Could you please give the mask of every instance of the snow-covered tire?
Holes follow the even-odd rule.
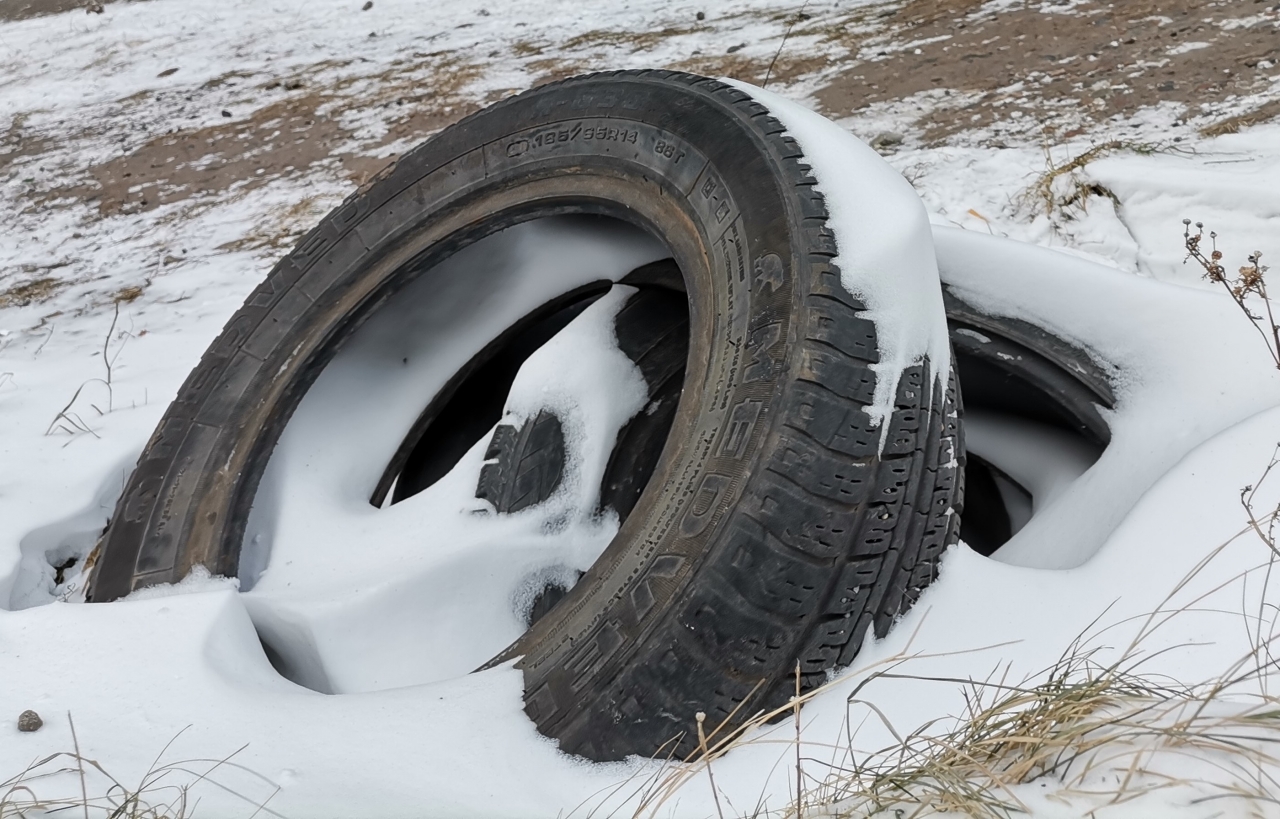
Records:
[[[956,538],[962,462],[956,404],[935,369],[949,370],[947,360],[882,361],[885,313],[850,293],[832,259],[857,260],[866,249],[836,229],[801,148],[771,111],[742,89],[675,71],[594,74],[535,89],[472,115],[408,154],[326,217],[248,298],[184,384],[139,460],[108,528],[88,596],[95,601],[115,599],[145,585],[179,580],[195,565],[234,576],[250,507],[268,458],[286,422],[317,375],[366,317],[408,283],[460,248],[508,225],[551,214],[590,213],[623,219],[664,240],[682,273],[689,305],[689,355],[680,404],[655,473],[614,540],[568,595],[494,662],[515,658],[524,675],[526,713],[567,751],[597,759],[691,750],[695,713],[706,712],[711,726],[731,725],[789,696],[797,669],[807,689],[856,654],[869,628],[881,635],[934,575],[937,557]],[[939,291],[936,312],[905,311],[894,332],[934,337],[944,322]],[[844,193],[882,198],[886,190]]]

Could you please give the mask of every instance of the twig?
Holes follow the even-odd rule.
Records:
[[[761,85],[762,88],[767,88],[769,82],[774,68],[795,25],[808,18],[805,14],[805,10],[809,4],[809,0],[805,0],[798,13],[792,18],[766,71],[766,75]]]
[[[74,747],[82,794],[82,801],[85,819],[89,819],[89,806],[83,757],[78,743],[78,739],[70,711],[68,711],[67,715]]]
[[[71,408],[77,401],[85,387],[92,383],[101,383],[106,387],[108,394],[108,407],[106,413],[94,404],[90,404],[101,416],[113,411],[114,394],[113,383],[113,365],[124,348],[123,342],[113,355],[110,351],[110,346],[119,319],[120,301],[115,301],[114,306],[113,317],[100,354],[105,370],[106,378],[89,378],[79,386],[70,400],[55,417],[47,429],[45,435],[49,435],[58,428],[72,435],[85,432],[98,436],[79,416],[70,412]],[[132,334],[125,330],[125,343]],[[64,421],[73,428],[59,424]]]
[[[794,715],[795,735],[796,771],[796,819],[802,819],[803,802],[803,779],[801,749],[801,723],[800,714],[801,692],[801,666],[798,659],[795,668],[795,691],[792,701]]]
[[[717,813],[718,819],[724,819],[719,798],[718,790],[715,784],[712,769],[712,761],[707,742],[707,738],[704,728],[706,716],[705,712],[699,711],[695,715],[699,745],[699,749],[705,762],[709,781]]]
[[[39,355],[51,339],[56,329],[56,325],[51,324],[50,329],[48,334],[34,352],[33,358],[38,358]]]
[[[106,378],[105,382],[108,389],[108,411],[111,411],[113,403],[112,368],[116,356],[109,356],[109,346],[117,324],[119,316],[120,303],[117,299],[113,304],[113,318],[103,345],[102,356],[106,373]],[[116,355],[123,349],[123,343]]]
[[[1247,257],[1250,264],[1240,267],[1237,278],[1230,278],[1221,262],[1223,254],[1216,246],[1217,232],[1210,231],[1211,248],[1207,256],[1202,245],[1204,226],[1203,222],[1196,222],[1197,234],[1190,234],[1191,219],[1184,218],[1184,245],[1187,252],[1186,260],[1193,259],[1205,270],[1205,278],[1213,282],[1222,284],[1226,291],[1262,337],[1276,368],[1280,370],[1280,328],[1275,319],[1265,281],[1265,274],[1269,268],[1261,264],[1261,251],[1256,251]],[[1250,294],[1258,295],[1262,300],[1266,310],[1270,333],[1263,327],[1263,317],[1254,314],[1249,308],[1246,301]]]

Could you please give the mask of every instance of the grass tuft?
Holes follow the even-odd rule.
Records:
[[[0,783],[0,819],[42,819],[53,816],[82,817],[88,819],[192,819],[199,801],[192,794],[198,786],[210,787],[229,795],[246,806],[246,817],[270,816],[285,819],[267,805],[279,791],[279,786],[233,760],[245,747],[225,757],[189,759],[167,762],[162,761],[182,731],[166,744],[137,784],[129,785],[119,780],[97,761],[84,755],[70,713],[67,717],[72,737],[73,750],[51,754],[34,761],[18,774]],[[239,775],[257,789],[272,789],[264,799],[252,798],[222,781],[222,776],[233,773]]]
[[[1082,205],[1090,195],[1105,195],[1118,205],[1118,199],[1108,190],[1095,184],[1076,181],[1065,196],[1059,196],[1055,191],[1055,183],[1061,178],[1069,176],[1095,161],[1115,153],[1127,151],[1149,156],[1161,149],[1156,145],[1125,140],[1112,140],[1094,146],[1059,166],[1054,164],[1046,149],[1046,170],[1021,195],[1022,204],[1038,209],[1042,207],[1046,216],[1052,216],[1055,210],[1078,204]]]
[[[51,298],[67,285],[65,281],[52,277],[44,276],[19,283],[0,291],[0,308],[15,306],[24,306],[45,301]]]
[[[757,808],[736,816],[798,818],[806,816],[914,818],[935,815],[1004,819],[1033,810],[1024,800],[1028,784],[1050,785],[1053,798],[1096,809],[1179,788],[1194,788],[1199,800],[1236,799],[1254,808],[1273,803],[1280,787],[1280,697],[1271,693],[1277,668],[1276,608],[1267,602],[1270,579],[1279,554],[1274,535],[1280,507],[1260,516],[1253,507],[1258,489],[1280,463],[1280,446],[1257,483],[1240,493],[1250,524],[1214,549],[1177,584],[1154,613],[1138,619],[1137,634],[1110,663],[1102,660],[1118,652],[1095,642],[1109,627],[1089,636],[1103,615],[1070,645],[1053,665],[1020,681],[1009,681],[1006,667],[981,680],[908,674],[910,663],[938,655],[910,654],[910,647],[866,670],[848,697],[850,727],[855,711],[883,726],[894,739],[888,746],[866,752],[858,748],[855,730],[839,748],[805,740],[802,756],[798,708],[847,678],[800,695],[773,711],[758,714],[743,726],[709,743],[699,722],[699,748],[685,763],[668,765],[645,784],[632,819],[655,816],[693,780],[705,775],[715,789],[710,765],[732,750],[750,745],[784,743],[797,773],[792,803],[780,809]],[[1223,589],[1262,574],[1262,599],[1256,613],[1238,612],[1251,634],[1248,654],[1203,683],[1186,684],[1145,672],[1146,663],[1172,649],[1147,650],[1152,636]],[[902,733],[876,704],[875,687],[906,681],[940,685],[963,692],[962,711]],[[1266,562],[1237,575],[1179,607],[1171,603],[1227,546],[1252,533],[1266,545]],[[776,723],[790,713],[796,715],[795,738],[783,739]],[[1186,759],[1197,760],[1196,779],[1180,774]]]

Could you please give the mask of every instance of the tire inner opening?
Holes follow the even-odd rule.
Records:
[[[389,464],[370,500],[375,507],[398,503],[425,490],[445,476],[477,442],[494,430],[488,458],[500,457],[504,449],[528,447],[555,450],[546,467],[554,473],[554,479],[534,482],[540,491],[527,491],[521,486],[514,495],[483,475],[476,495],[492,502],[499,513],[511,513],[546,500],[559,482],[564,464],[565,444],[559,419],[544,411],[520,430],[498,426],[511,390],[522,365],[539,349],[612,288],[613,283],[604,279],[579,288],[531,312],[479,352],[444,386],[423,412]],[[647,404],[618,432],[601,481],[596,509],[602,514],[616,514],[620,526],[635,508],[660,459],[676,415],[682,393],[689,346],[689,310],[680,270],[670,258],[636,268],[618,282],[636,289],[614,318],[614,335],[618,347],[639,369],[648,390]],[[568,577],[547,584],[535,598],[528,614],[529,625],[546,615],[572,588]]]
[[[417,494],[435,483],[452,469],[470,449],[501,420],[506,401],[521,366],[530,356],[611,288],[612,282],[602,281],[586,285],[540,307],[501,335],[472,358],[441,390],[424,411],[397,452],[374,491],[370,503],[381,508],[389,498],[393,504]]]
[[[500,421],[512,385],[525,361],[613,286],[608,280],[583,286],[533,311],[483,349],[452,378],[426,408],[391,462],[370,499],[374,507],[397,503],[428,488],[445,475]],[[619,433],[601,484],[599,510],[612,509],[623,522],[634,508],[657,465],[678,408],[688,351],[688,307],[678,269],[670,259],[638,268],[620,282],[637,290],[615,319],[616,344],[640,369],[649,391],[649,400],[643,411],[629,421]],[[552,435],[564,445],[557,420],[540,416],[533,431]]]
[[[1100,393],[1047,354],[1048,345],[1036,345],[1040,351],[1014,338],[1001,336],[990,325],[977,329],[952,317],[951,335],[963,400],[967,461],[965,467],[965,504],[961,524],[961,539],[977,553],[991,557],[1020,531],[1034,516],[1096,462],[1109,441],[1110,433],[1098,409],[1111,406],[1112,396]]]
[[[647,422],[664,442],[687,362],[686,295],[662,281],[662,261],[680,279],[670,248],[649,229],[612,216],[564,211],[576,204],[555,203],[549,214],[501,213],[433,255],[407,253],[401,271],[387,275],[387,292],[373,291],[292,413],[255,488],[240,554],[239,576],[258,632],[285,676],[317,691],[351,693],[442,679],[474,669],[520,635],[544,576],[570,586],[616,532],[616,517],[595,514],[602,505],[621,512],[646,508],[643,491],[662,447],[613,449],[621,429]],[[480,495],[479,485],[497,429],[536,420],[544,379],[548,398],[542,413],[565,416],[562,444],[570,449],[557,495],[527,515],[502,515]],[[614,339],[615,326],[631,322],[652,333],[662,308],[675,295],[680,328],[654,339]],[[662,371],[622,356],[652,349],[664,335],[680,344],[672,366]],[[312,592],[317,577],[336,578],[350,596],[342,618],[332,619],[329,591]],[[392,639],[366,642],[357,637],[391,608],[400,613]],[[422,622],[465,622],[465,628],[422,629]],[[420,648],[407,661],[399,647],[408,642]],[[368,557],[374,551],[386,561],[375,568]],[[645,308],[638,297],[653,290]],[[619,477],[627,460],[634,471]],[[550,597],[534,613],[550,609]]]

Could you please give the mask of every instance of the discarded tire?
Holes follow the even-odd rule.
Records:
[[[976,412],[986,411],[1056,427],[1074,435],[1100,453],[1110,442],[1110,429],[1103,412],[1116,406],[1111,374],[1084,350],[1042,328],[1020,319],[988,314],[963,300],[944,285],[944,298],[956,364],[968,407]],[[991,555],[1015,534],[1005,495],[997,486],[1013,480],[974,451],[966,452],[965,514],[961,522],[961,537],[968,546],[982,555]]]
[[[934,575],[938,556],[957,536],[962,456],[954,380],[948,393],[934,371],[948,362],[922,360],[901,371],[882,427],[868,413],[880,375],[876,320],[844,286],[832,260],[842,248],[801,149],[769,111],[744,92],[713,80],[672,72],[622,72],[577,78],[522,94],[465,119],[412,152],[326,217],[250,296],[184,384],[139,460],[102,542],[88,597],[104,602],[149,584],[178,581],[195,565],[235,576],[248,512],[274,442],[311,383],[360,323],[410,281],[433,276],[435,265],[461,248],[507,226],[548,215],[586,213],[622,219],[660,238],[669,247],[687,293],[689,349],[678,406],[647,485],[617,488],[632,507],[613,543],[570,592],[494,662],[516,657],[524,674],[527,712],[564,750],[596,759],[691,750],[695,712],[705,712],[712,726],[737,722],[788,697],[798,672],[806,689],[855,656],[869,628],[882,635]],[[489,487],[510,509],[523,494]]]

